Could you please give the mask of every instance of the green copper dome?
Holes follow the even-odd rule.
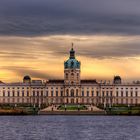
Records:
[[[75,57],[75,52],[73,48],[70,50],[70,55],[69,59],[65,62],[64,63],[64,68],[66,69],[70,69],[68,68],[73,69],[80,69],[80,63]]]

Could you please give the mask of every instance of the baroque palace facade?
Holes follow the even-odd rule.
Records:
[[[90,79],[88,80],[82,80],[80,76],[81,71],[80,66],[81,68],[81,64],[75,57],[75,52],[73,48],[70,51],[70,56],[68,60],[64,62],[64,80],[48,80],[44,82],[45,81],[39,80],[30,80],[32,79],[28,76],[23,77],[23,82],[19,83],[6,83],[0,82],[0,104],[29,104],[36,105],[47,104],[45,105],[54,104],[91,104],[96,105],[101,104],[105,105],[122,104],[133,105],[140,104],[140,84],[132,82],[134,83],[125,84],[121,82],[121,77],[119,76],[115,76],[112,82],[98,82],[95,80]]]

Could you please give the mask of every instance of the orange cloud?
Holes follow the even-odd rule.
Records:
[[[11,36],[13,37],[3,36],[0,37],[0,59],[1,63],[0,70],[0,79],[7,82],[16,81],[21,81],[23,76],[27,74],[31,75],[31,77],[36,78],[46,79],[51,78],[63,78],[63,64],[65,60],[69,58],[69,51],[71,47],[71,42],[74,42],[75,46],[74,47],[76,51],[77,57],[81,62],[82,66],[82,70],[81,72],[82,78],[103,79],[112,79],[114,75],[120,75],[126,80],[132,80],[139,77],[140,73],[140,65],[139,67],[140,59],[140,51],[139,47],[140,45],[139,36],[110,36],[100,35],[96,36],[64,35],[55,35],[53,36],[27,37],[19,37]]]

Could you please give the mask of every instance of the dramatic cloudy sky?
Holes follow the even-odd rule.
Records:
[[[140,0],[0,0],[0,74],[0,79],[6,82],[17,81],[21,81],[24,75],[29,75],[34,78],[45,79],[63,78],[63,63],[68,57],[71,46],[71,42],[74,42],[74,47],[77,54],[77,59],[81,60],[82,68],[82,78],[88,79],[88,78],[101,80],[102,79],[111,80],[114,75],[121,75],[124,81],[136,80],[140,80],[140,5]]]

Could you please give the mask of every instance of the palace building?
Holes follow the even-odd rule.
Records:
[[[120,104],[124,104],[131,105],[140,104],[140,86],[139,82],[126,83],[122,83],[121,77],[119,76],[114,76],[114,78],[112,82],[97,81],[94,79],[81,79],[81,62],[76,59],[74,50],[73,47],[70,51],[70,55],[67,61],[64,62],[64,79],[62,80],[48,80],[44,82],[43,80],[32,80],[31,77],[27,76],[23,77],[23,82],[17,83],[5,83],[1,81],[0,82],[0,104],[25,104],[40,105],[44,104],[48,105],[53,104],[91,104],[96,105],[100,104],[107,105]]]

